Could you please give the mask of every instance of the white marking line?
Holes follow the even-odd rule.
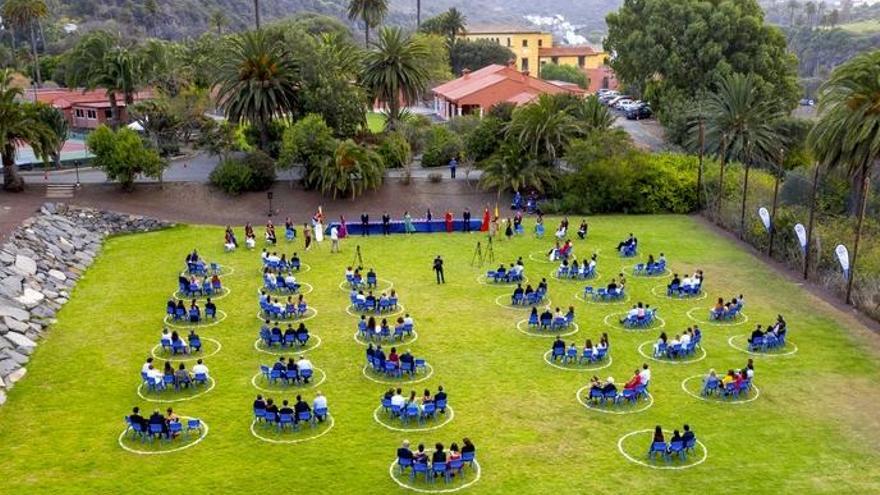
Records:
[[[145,396],[142,391],[144,385],[143,382],[137,387],[137,393],[140,398],[146,401],[154,403],[177,403],[192,400],[207,394],[215,388],[216,382],[212,376],[208,376],[208,380],[210,381],[210,385],[204,390],[194,395],[188,397],[175,399],[164,399]],[[159,393],[161,394],[172,394],[176,392],[169,389]],[[173,388],[173,385],[166,385],[166,387]],[[192,383],[189,387],[196,387]]]
[[[581,278],[568,278],[570,277],[562,278],[558,278],[558,269],[555,269],[549,272],[548,276],[555,280],[563,282],[590,283],[603,279],[602,273],[597,271],[595,272],[594,276],[585,279]]]
[[[269,318],[271,320],[275,320],[279,322],[295,323],[302,322],[315,318],[318,314],[317,309],[311,306],[308,306],[306,311],[305,316],[292,319],[290,318],[285,319]],[[256,318],[261,321],[265,321],[267,318],[260,309],[257,314]]]
[[[359,339],[360,331],[356,331],[354,335],[354,340],[359,344],[363,346],[367,346],[371,343],[379,344],[396,345],[410,344],[418,339],[418,335],[417,331],[413,328],[413,337],[409,340],[404,336],[404,340],[398,341],[395,340],[387,341],[382,340],[373,342],[366,342]]]
[[[301,295],[307,295],[313,292],[314,288],[311,284],[304,282],[296,282],[300,285],[300,289],[306,287],[309,289],[305,291],[300,290],[295,293],[272,291],[268,291],[264,286],[259,287],[256,291],[258,296],[262,295],[263,291],[266,291],[269,295],[274,296],[281,296],[290,295],[294,296]]]
[[[552,352],[552,350],[546,351],[543,355],[544,361],[551,366],[565,371],[582,372],[596,371],[610,367],[613,363],[613,359],[611,355],[606,354],[607,362],[601,366],[595,367],[584,368],[578,367],[577,368],[571,367],[566,367],[552,362],[549,358]],[[578,358],[580,360],[580,352]]]
[[[321,346],[322,340],[319,336],[310,334],[309,343],[317,341],[317,343],[312,346],[307,346],[302,348],[294,347],[278,347],[278,351],[261,348],[260,344],[263,340],[259,337],[254,343],[254,349],[262,353],[277,356],[282,356],[292,354],[309,352]]]
[[[306,391],[318,387],[326,381],[327,377],[326,373],[322,369],[315,367],[313,370],[313,379],[316,373],[320,373],[321,379],[317,381],[313,380],[307,385],[300,384],[296,385],[284,385],[280,388],[272,389],[262,388],[257,382],[258,379],[263,376],[262,371],[259,371],[252,377],[251,382],[255,389],[268,393],[281,393]]]
[[[216,355],[222,349],[222,345],[218,340],[210,338],[202,338],[203,348],[205,347],[204,342],[213,342],[218,347],[214,351],[208,354],[204,355],[180,354],[164,356],[157,354],[157,349],[161,349],[161,343],[154,346],[151,350],[151,355],[154,359],[178,361],[182,362],[195,361],[199,359],[204,359]]]
[[[706,290],[701,290],[700,296],[694,297],[671,297],[667,295],[667,285],[661,284],[651,288],[651,293],[655,296],[669,301],[684,302],[697,301],[706,299],[708,294]],[[661,294],[656,292],[659,287]]]
[[[218,309],[217,312],[217,318],[210,323],[200,323],[196,324],[184,323],[176,323],[172,320],[169,319],[171,315],[166,314],[163,321],[165,326],[177,329],[194,329],[211,327],[217,325],[225,320],[228,316],[226,312]],[[201,321],[203,322],[207,321],[206,317],[202,316]],[[188,316],[187,316],[185,321],[188,322]]]
[[[741,325],[747,323],[749,319],[747,314],[741,311],[739,313],[742,317],[742,319],[738,318],[732,321],[728,320],[701,320],[695,317],[691,313],[695,310],[703,310],[707,312],[712,310],[712,308],[693,307],[686,312],[686,316],[693,321],[708,325],[722,327],[729,326],[729,327]]]
[[[374,316],[378,318],[387,318],[395,316],[399,316],[405,312],[405,308],[402,304],[398,304],[398,310],[392,313],[375,313],[375,311],[368,311],[359,313],[353,310],[353,305],[349,304],[346,308],[345,311],[348,315],[353,316],[358,318],[362,315]]]
[[[301,266],[300,270],[294,270],[290,273],[297,274],[303,274],[308,272],[312,270],[312,266],[308,264],[301,261]],[[258,269],[258,273],[262,276],[264,273],[264,269],[267,265],[263,265]],[[270,271],[270,273],[276,273]]]
[[[631,297],[629,293],[626,293],[624,299],[619,301],[612,302],[598,301],[594,301],[591,299],[585,299],[582,291],[574,294],[574,298],[588,304],[602,305],[606,305],[610,306],[619,305],[625,304],[631,301]]]
[[[370,289],[366,289],[365,284],[363,290],[370,290],[376,293],[388,292],[394,287],[394,283],[390,280],[381,278],[377,278],[377,288]],[[348,281],[344,280],[337,286],[341,290],[347,293],[351,292],[351,287]],[[380,287],[379,286],[380,283],[385,284],[384,286]]]
[[[474,468],[476,472],[474,479],[460,486],[454,488],[438,489],[424,489],[411,486],[399,480],[395,475],[395,469],[397,465],[397,460],[393,460],[389,469],[389,475],[396,484],[402,488],[421,493],[454,493],[469,487],[479,481],[481,477],[481,468],[478,462],[474,459]]]
[[[154,451],[147,451],[139,450],[129,447],[124,444],[123,439],[131,430],[127,427],[120,435],[118,438],[118,443],[122,449],[134,454],[141,455],[160,455],[174,453],[194,446],[201,442],[207,436],[209,428],[207,424],[201,420],[202,432],[201,436],[194,441],[185,445],[170,450]],[[187,416],[180,416],[181,420],[197,419]],[[158,439],[160,442],[165,440]]]
[[[692,464],[682,466],[664,465],[659,465],[651,464],[647,462],[633,457],[623,450],[623,443],[628,437],[648,433],[653,433],[653,429],[645,429],[632,432],[621,437],[618,441],[618,451],[628,460],[636,464],[658,470],[682,470],[695,467],[706,461],[708,457],[708,451],[706,447],[700,440],[696,440],[696,444],[703,449],[703,457]],[[665,433],[669,435],[670,431]]]
[[[325,435],[331,431],[335,425],[335,420],[333,416],[328,414],[329,424],[324,430],[317,434],[306,438],[299,438],[288,440],[280,440],[264,437],[257,433],[255,429],[256,420],[253,421],[250,427],[251,434],[256,438],[262,441],[275,444],[293,444],[305,442],[319,438]],[[298,432],[287,431],[283,434],[295,434],[304,431],[306,427],[311,428],[311,426],[300,426],[300,431]],[[274,424],[268,427],[271,428],[278,428]]]
[[[652,407],[654,403],[654,399],[652,394],[648,393],[649,402],[645,406],[639,409],[629,410],[623,410],[603,409],[604,406],[597,406],[591,405],[588,401],[583,398],[583,391],[588,391],[591,385],[587,385],[582,387],[576,391],[576,398],[579,403],[587,409],[593,411],[608,414],[621,415],[634,414],[642,412]],[[618,406],[610,406],[614,408]]]
[[[209,296],[207,295],[201,294],[197,296],[185,296],[180,293],[179,289],[172,293],[171,297],[175,299],[182,300],[190,300],[194,298],[198,300],[205,300],[209,297],[214,301],[222,299],[226,297],[231,293],[231,289],[227,286],[222,286],[221,289],[222,293],[219,295],[213,294]]]
[[[376,383],[390,385],[407,385],[419,383],[428,380],[434,373],[434,369],[431,364],[426,362],[426,367],[429,372],[425,375],[420,377],[418,374],[412,375],[413,378],[417,378],[419,379],[401,380],[382,380],[371,377],[368,373],[370,369],[369,365],[364,365],[362,372],[363,376],[367,378],[367,379]]]
[[[454,411],[452,407],[448,405],[446,406],[447,414],[443,415],[447,418],[443,422],[430,427],[418,428],[403,428],[395,427],[383,422],[379,417],[379,415],[382,411],[383,407],[379,405],[372,415],[375,422],[392,431],[405,432],[422,432],[435,430],[440,428],[451,422],[454,417]],[[435,411],[435,422],[437,416],[440,416],[440,411]],[[417,420],[415,421],[419,424]]]
[[[625,312],[617,312],[615,313],[611,313],[605,316],[603,320],[603,323],[610,328],[624,331],[632,333],[642,333],[651,330],[660,329],[666,327],[666,321],[660,317],[655,315],[653,320],[661,322],[659,325],[653,323],[649,326],[645,327],[626,327],[619,323],[619,318],[617,325],[609,322],[608,319],[613,316],[618,316],[626,314]]]
[[[657,275],[635,274],[635,265],[625,265],[620,268],[621,272],[631,277],[635,280],[652,279],[662,280],[663,279],[672,278],[673,274],[667,267],[662,274]]]
[[[528,327],[528,319],[524,319],[517,322],[516,327],[519,332],[531,337],[544,338],[548,338],[563,337],[573,335],[579,331],[579,327],[577,323],[571,323],[573,329],[563,333],[553,333],[553,330],[540,330],[530,331],[528,328],[524,329],[523,326]],[[540,332],[547,332],[545,333],[538,333]]]
[[[527,276],[524,276],[522,281],[506,282],[488,282],[485,272],[477,276],[476,280],[479,284],[491,287],[506,288],[516,287],[517,284],[527,284],[529,280]]]
[[[642,343],[637,349],[640,355],[648,359],[665,364],[678,365],[682,365],[689,364],[701,361],[705,359],[707,355],[706,351],[701,345],[697,349],[703,353],[700,357],[681,360],[664,359],[653,357],[653,347],[651,354],[646,354],[643,350],[644,345],[651,345],[655,342],[650,340]]]
[[[503,298],[507,298],[507,300],[511,300],[512,296],[510,295],[502,294],[494,299],[495,304],[503,308],[512,310],[516,311],[527,310],[531,310],[532,305],[514,306],[510,304],[505,304],[498,301]],[[540,309],[547,308],[551,307],[552,301],[547,298],[546,302],[542,302],[534,306]]]
[[[684,392],[693,397],[708,402],[730,404],[743,404],[751,402],[757,399],[760,395],[760,389],[752,383],[752,388],[755,392],[754,396],[747,399],[734,399],[730,400],[718,399],[711,399],[699,393],[694,393],[687,388],[686,383],[696,378],[703,379],[704,375],[694,375],[684,379],[681,383],[681,387]]]
[[[748,336],[746,335],[734,335],[729,338],[728,341],[729,346],[740,351],[753,356],[770,357],[777,357],[790,356],[798,352],[798,346],[786,338],[785,348],[794,347],[791,350],[784,353],[766,352],[757,352],[748,350],[748,347],[742,347],[734,344],[734,339],[745,339],[747,342]]]
[[[545,251],[533,251],[528,254],[528,258],[533,261],[541,263],[550,264],[554,264],[558,262],[554,261],[550,261],[548,256]],[[541,257],[535,258],[534,256],[537,253]]]

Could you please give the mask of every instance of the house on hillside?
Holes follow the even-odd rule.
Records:
[[[59,88],[42,88],[35,91],[27,91],[23,97],[31,101],[36,101],[50,105],[62,111],[70,126],[75,129],[95,129],[101,124],[109,123],[111,117],[110,102],[105,90],[90,90]],[[128,123],[130,119],[126,109],[124,98],[120,95],[117,99],[121,123]],[[152,95],[151,90],[139,91],[134,96],[134,101],[137,102],[150,99]]]
[[[474,114],[481,116],[491,107],[502,102],[508,102],[518,105],[529,103],[542,94],[556,94],[566,92],[583,96],[585,92],[572,83],[545,81],[529,75],[527,71],[518,71],[513,65],[505,66],[493,64],[473,72],[466,71],[460,78],[445,83],[432,89],[435,113],[443,119],[447,120],[455,116]]]

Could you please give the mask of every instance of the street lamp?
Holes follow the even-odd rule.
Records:
[[[272,204],[273,198],[274,195],[272,191],[268,191],[267,193],[268,205],[268,217],[272,217],[273,215],[273,208]]]
[[[79,160],[75,160],[74,162],[76,175],[76,184],[75,186],[77,189],[80,188],[80,184],[79,169],[80,162]]]

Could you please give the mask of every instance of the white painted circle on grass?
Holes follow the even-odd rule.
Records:
[[[502,298],[507,298],[507,300],[511,300],[512,296],[510,295],[502,294],[494,299],[495,304],[503,308],[512,310],[516,311],[523,310],[528,310],[530,311],[533,306],[541,309],[550,307],[552,305],[552,301],[548,299],[535,305],[526,304],[528,305],[515,306],[510,304],[506,304],[501,302]]]
[[[583,391],[588,390],[591,386],[587,385],[582,387],[576,391],[576,398],[579,403],[587,409],[593,411],[608,414],[621,415],[634,414],[642,412],[652,407],[654,403],[654,399],[652,394],[648,393],[648,403],[639,409],[627,410],[604,409],[599,406],[592,405],[589,401],[583,398]]]
[[[258,338],[254,343],[253,347],[258,351],[262,353],[277,356],[282,356],[292,354],[308,352],[312,351],[320,346],[323,340],[319,336],[310,334],[309,344],[316,342],[314,345],[308,345],[305,347],[283,347],[279,346],[277,351],[273,349],[266,349],[261,346],[262,339]]]
[[[194,329],[211,327],[217,325],[226,319],[228,315],[225,311],[219,309],[216,311],[217,317],[209,323],[203,323],[208,321],[204,315],[201,318],[201,322],[194,324],[188,323],[188,315],[186,316],[186,320],[182,322],[175,322],[167,313],[163,321],[164,325],[170,328],[181,329]]]
[[[168,450],[156,451],[145,451],[132,448],[124,444],[123,439],[131,431],[128,427],[122,432],[118,438],[118,443],[122,449],[134,454],[141,455],[158,455],[169,454],[187,449],[196,445],[205,439],[208,433],[209,428],[206,422],[200,420],[202,431],[200,437],[193,441],[183,446]],[[197,419],[187,416],[180,416],[181,420]],[[164,441],[160,439],[159,441]]]
[[[273,291],[269,291],[263,286],[262,286],[256,290],[258,296],[263,295],[263,291],[266,291],[270,296],[275,297],[282,297],[290,295],[296,296],[299,295],[307,295],[313,292],[314,288],[311,284],[304,282],[296,282],[300,285],[300,289],[294,293],[289,292]],[[308,290],[303,290],[305,288]]]
[[[623,312],[618,312],[614,313],[610,313],[603,318],[603,323],[610,328],[624,331],[632,333],[641,333],[646,331],[660,329],[666,327],[666,321],[662,318],[656,315],[654,317],[654,321],[650,326],[636,327],[626,327],[619,323],[619,318],[617,325],[608,321],[609,318],[615,316],[621,316],[627,313]],[[655,323],[659,321],[659,324]]]
[[[137,387],[137,393],[140,398],[146,401],[154,403],[177,403],[192,400],[207,394],[215,388],[216,382],[212,376],[208,376],[208,380],[210,383],[206,389],[201,391],[198,393],[188,397],[173,399],[165,399],[146,396],[141,390],[144,386],[143,382]],[[165,385],[170,389],[159,393],[166,394],[172,393],[173,385]],[[191,383],[190,387],[194,387],[195,385]]]
[[[381,278],[377,278],[377,287],[373,288],[367,289],[365,281],[364,286],[357,290],[370,290],[376,293],[388,292],[394,287],[394,283],[389,280]],[[350,285],[348,281],[344,280],[338,285],[340,290],[348,293],[352,290]],[[381,288],[379,284],[383,284]],[[364,282],[366,279],[364,276]]]
[[[546,252],[542,251],[533,251],[528,254],[528,258],[533,261],[540,262],[538,263],[554,264],[558,262],[554,261],[550,261],[548,256]],[[535,257],[536,253],[539,257]]]
[[[211,338],[201,338],[203,343],[202,347],[205,347],[204,342],[211,342],[215,344],[217,348],[211,353],[203,355],[183,354],[179,354],[164,356],[157,354],[157,350],[162,348],[161,343],[154,346],[151,350],[151,355],[154,359],[176,361],[184,362],[193,361],[200,359],[206,359],[219,353],[222,348],[221,344],[218,340]]]
[[[639,345],[638,350],[639,354],[648,359],[665,364],[678,365],[690,364],[704,360],[706,358],[707,354],[706,350],[701,346],[697,347],[694,351],[702,353],[699,357],[680,360],[664,359],[654,357],[652,351],[650,355],[642,350],[647,345],[651,345],[655,342],[648,340]]]
[[[798,352],[798,346],[786,338],[785,348],[792,348],[784,353],[770,352],[762,352],[750,351],[747,346],[743,347],[734,343],[735,340],[748,340],[748,335],[734,335],[729,338],[728,341],[729,346],[740,351],[753,356],[768,357],[776,357],[791,356]]]
[[[219,276],[227,276],[232,274],[236,271],[233,267],[226,265],[219,265],[220,271]],[[181,276],[201,276],[194,273],[190,273],[186,267],[185,269],[178,274]],[[211,272],[211,276],[213,274],[209,264],[205,268],[205,273]]]
[[[665,300],[681,302],[686,302],[703,300],[707,298],[708,294],[705,290],[701,290],[700,294],[695,297],[687,296],[689,297],[675,297],[667,295],[667,285],[661,284],[651,288],[651,292],[654,296],[662,298]]]
[[[354,340],[359,344],[363,346],[367,346],[371,343],[382,345],[408,345],[414,342],[418,339],[418,332],[413,328],[413,336],[411,339],[403,338],[405,339],[400,341],[396,340],[384,341],[366,342],[360,339],[360,331],[356,331],[354,335]]]
[[[382,420],[379,416],[381,413],[383,408],[380,404],[372,415],[375,422],[388,429],[393,431],[404,432],[422,432],[435,430],[440,428],[451,422],[454,417],[454,411],[452,407],[448,405],[446,406],[447,414],[443,415],[437,410],[435,413],[435,423],[438,416],[444,416],[446,419],[441,423],[434,424],[434,426],[418,428],[403,428],[392,426],[382,421]]]
[[[327,419],[328,417],[329,422],[328,426],[318,433],[309,437],[286,440],[279,440],[265,437],[257,433],[255,429],[257,422],[256,420],[252,421],[250,428],[251,434],[256,438],[262,441],[275,444],[293,444],[305,442],[319,438],[325,435],[331,431],[335,425],[335,420],[333,416],[328,414]],[[301,433],[306,427],[301,426]],[[275,424],[270,426],[270,428],[276,428]],[[294,434],[297,432],[289,432],[286,434]]]
[[[317,309],[311,306],[308,306],[304,316],[302,317],[282,319],[274,318],[270,317],[267,319],[283,322],[296,323],[306,321],[315,318],[318,314]],[[257,314],[256,318],[261,321],[265,321],[267,318],[260,309]]]
[[[645,429],[629,433],[621,437],[618,441],[618,451],[628,460],[636,464],[658,470],[683,470],[695,467],[705,462],[708,457],[708,451],[705,445],[697,438],[696,444],[703,449],[703,456],[697,461],[687,465],[682,466],[666,465],[659,465],[651,464],[643,460],[634,457],[627,453],[623,448],[623,442],[629,437],[646,433],[653,434],[653,429]]]
[[[425,493],[429,494],[434,493],[454,493],[469,487],[479,481],[481,477],[481,468],[478,462],[475,459],[473,462],[476,473],[473,479],[461,485],[454,488],[436,489],[427,489],[411,486],[399,480],[395,475],[395,469],[397,465],[397,460],[393,460],[389,469],[389,474],[395,483],[402,488],[421,493]]]
[[[760,395],[760,390],[756,385],[752,384],[750,388],[754,390],[754,396],[750,397],[747,399],[734,399],[730,400],[718,399],[711,399],[699,393],[695,393],[688,389],[686,383],[695,379],[703,379],[704,375],[694,375],[684,379],[681,383],[681,387],[684,392],[693,397],[708,402],[730,404],[742,404],[751,402],[757,399]]]
[[[596,371],[610,367],[614,360],[610,354],[606,354],[607,359],[605,363],[597,367],[588,367],[584,368],[578,367],[567,367],[554,363],[550,358],[552,350],[545,352],[543,356],[545,363],[546,363],[555,368],[560,369],[565,371],[582,372]],[[579,353],[578,360],[581,358]]]
[[[488,281],[485,273],[484,273],[477,276],[476,280],[479,284],[491,287],[495,287],[506,288],[514,287],[518,284],[527,284],[529,280],[527,276],[523,276],[523,279],[519,281],[505,282],[490,282]]]
[[[741,311],[738,314],[737,318],[734,320],[702,320],[690,314],[696,310],[711,311],[712,308],[693,307],[685,313],[692,321],[708,325],[721,327],[730,326],[738,326],[747,323],[749,319],[747,314]]]
[[[532,337],[543,338],[548,338],[563,337],[573,335],[579,331],[579,327],[577,323],[571,323],[569,330],[563,333],[553,333],[555,330],[545,330],[536,332],[528,330],[528,319],[524,319],[517,322],[516,327],[519,332]],[[542,332],[544,333],[537,333]]]
[[[423,377],[417,374],[411,375],[413,378],[417,378],[419,379],[402,380],[404,379],[396,380],[385,380],[374,378],[368,374],[372,371],[368,365],[363,366],[362,373],[365,378],[376,383],[388,385],[406,385],[419,383],[427,380],[434,374],[434,370],[430,363],[426,363],[426,367],[428,371]]]
[[[210,297],[214,301],[222,299],[226,297],[231,293],[231,289],[227,286],[221,286],[221,294],[217,295],[216,293],[211,295],[199,294],[201,295],[185,295],[181,294],[179,289],[171,294],[171,298],[179,300],[190,300],[194,299],[201,300],[205,300]]]
[[[623,300],[615,300],[614,302],[600,301],[595,301],[591,299],[586,299],[582,291],[574,294],[574,298],[588,304],[603,305],[613,306],[614,305],[620,305],[625,304],[631,301],[631,297],[629,293],[626,293]]]
[[[630,265],[625,265],[620,268],[621,272],[627,275],[629,275],[635,280],[652,279],[656,279],[660,280],[668,278],[672,278],[673,274],[667,266],[663,273],[655,275],[639,274],[635,274],[635,267]]]
[[[326,373],[321,368],[313,367],[313,378],[320,373],[320,380],[313,380],[307,385],[300,384],[294,385],[284,385],[284,388],[270,389],[264,388],[257,383],[258,381],[263,375],[262,371],[259,371],[252,377],[251,382],[255,389],[268,393],[281,393],[297,391],[296,392],[309,390],[318,387],[326,381],[327,377]]]

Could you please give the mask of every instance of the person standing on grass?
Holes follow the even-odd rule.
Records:
[[[414,233],[415,229],[412,222],[412,217],[407,210],[404,214],[404,221],[405,233],[410,234]]]
[[[458,163],[455,157],[453,157],[449,162],[449,167],[452,180],[456,178],[456,168],[457,170]]]
[[[445,280],[443,266],[443,260],[441,256],[437,255],[433,262],[433,270],[435,271],[437,284],[445,283]]]
[[[362,236],[368,236],[369,234],[369,215],[364,211],[363,211],[360,217],[362,230]]]
[[[305,246],[305,251],[307,251],[311,248],[312,238],[312,229],[308,224],[304,224],[303,229],[303,234]]]
[[[335,225],[331,227],[330,231],[331,249],[331,253],[339,253],[339,240],[338,229]]]
[[[471,213],[469,209],[470,208],[465,208],[463,213],[462,216],[464,224],[464,231],[467,232],[471,232],[471,228],[470,224],[471,218]]]
[[[453,215],[451,211],[448,208],[445,214],[445,225],[447,233],[452,233],[454,229],[454,223]]]
[[[389,235],[390,233],[390,224],[391,218],[389,214],[385,211],[382,216],[382,223],[383,235]]]

